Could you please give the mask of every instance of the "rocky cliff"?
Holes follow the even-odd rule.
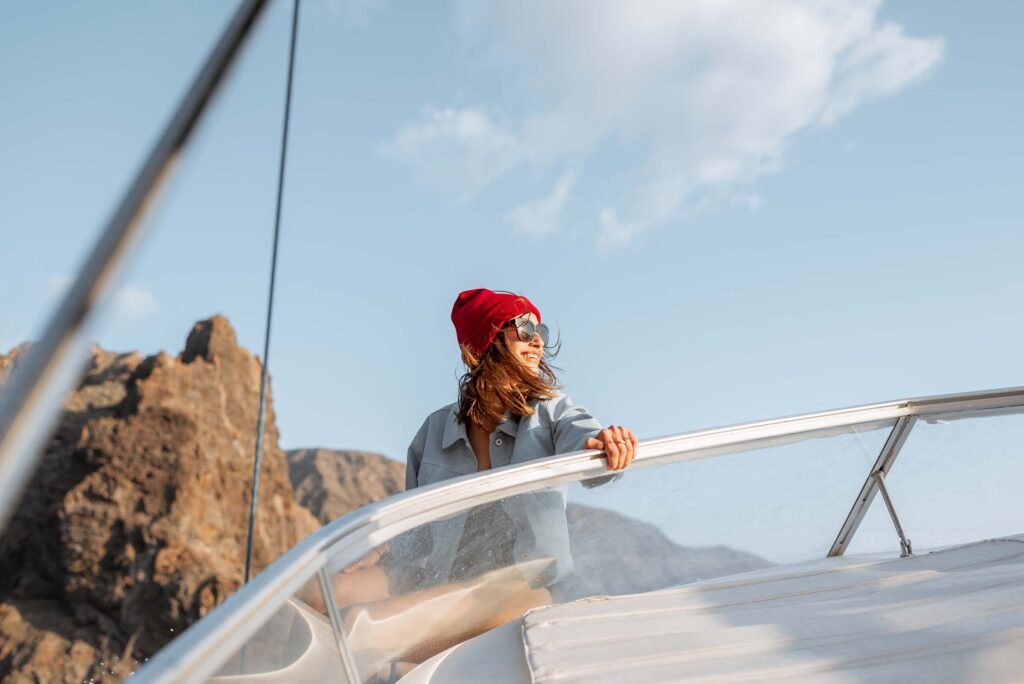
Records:
[[[223,317],[197,322],[178,356],[123,354],[95,349],[83,382],[66,400],[59,425],[25,497],[0,540],[0,679],[4,682],[118,680],[239,587],[242,580],[261,362],[238,344],[234,331]],[[257,571],[319,526],[316,519],[294,499],[285,456],[279,448],[273,408],[268,404],[254,560]],[[0,383],[6,377],[25,348],[0,356]]]

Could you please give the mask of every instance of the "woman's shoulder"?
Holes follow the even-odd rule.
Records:
[[[434,425],[443,425],[450,420],[453,414],[457,412],[457,402],[453,402],[439,408],[427,415],[423,423],[423,428],[427,428]]]
[[[418,449],[422,449],[424,444],[429,440],[436,439],[440,439],[445,433],[448,423],[452,421],[457,404],[453,403],[439,408],[427,415],[412,441],[412,448]]]
[[[551,397],[537,400],[534,406],[535,410],[543,413],[547,416],[553,418],[557,418],[576,405],[565,392],[558,390]]]

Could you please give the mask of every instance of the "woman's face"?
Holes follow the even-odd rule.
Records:
[[[517,329],[513,326],[504,328],[503,333],[509,348],[515,357],[530,368],[538,369],[541,363],[543,348],[543,342],[539,334],[535,334],[531,340],[525,342],[520,340]],[[536,316],[531,313],[526,316],[532,323],[538,324]]]

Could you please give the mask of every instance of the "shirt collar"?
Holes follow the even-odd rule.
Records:
[[[517,435],[519,419],[514,417],[507,413],[506,413],[503,421],[496,426],[496,429],[510,436],[514,437]]]
[[[442,448],[446,449],[451,446],[461,438],[468,446],[469,443],[466,431],[466,426],[462,423],[458,422],[458,402],[452,404],[445,425],[444,433],[442,437]]]

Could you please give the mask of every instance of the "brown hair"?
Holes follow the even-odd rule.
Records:
[[[545,347],[537,372],[530,368],[515,357],[507,342],[504,332],[500,332],[484,353],[478,359],[465,345],[461,346],[463,360],[468,370],[459,381],[459,422],[465,423],[469,420],[486,430],[491,430],[503,420],[506,411],[516,417],[532,415],[535,410],[529,405],[532,400],[552,398],[559,386],[553,368],[546,362],[557,353],[557,346],[551,353]]]

